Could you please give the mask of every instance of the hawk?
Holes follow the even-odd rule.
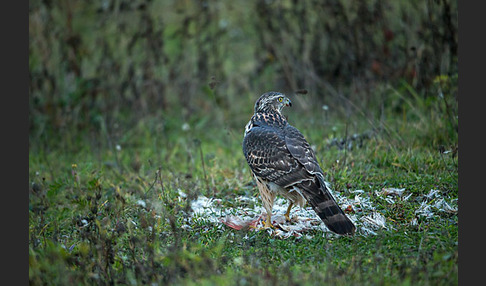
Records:
[[[256,181],[267,216],[264,227],[272,227],[271,219],[274,200],[277,194],[289,199],[289,206],[285,214],[286,219],[290,221],[289,214],[293,205],[303,206],[307,201],[313,209],[331,231],[343,235],[353,235],[355,231],[355,226],[339,206],[332,195],[313,150],[300,131],[288,123],[282,112],[283,106],[291,106],[291,101],[284,94],[277,92],[266,92],[255,103],[253,116],[245,127],[244,137],[242,146],[244,155]]]

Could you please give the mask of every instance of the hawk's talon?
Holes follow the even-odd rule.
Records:
[[[265,221],[264,228],[270,228],[275,229],[275,227],[272,223],[271,218],[271,214],[269,217],[267,214],[267,219]]]
[[[270,222],[269,224],[268,221],[265,221],[264,228],[270,228],[275,229],[275,226]]]

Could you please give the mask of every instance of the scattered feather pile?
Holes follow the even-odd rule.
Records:
[[[252,197],[238,196],[234,205],[229,206],[220,199],[211,199],[204,196],[200,196],[191,202],[192,212],[186,220],[185,228],[190,228],[190,224],[205,222],[216,224],[222,227],[226,226],[236,230],[259,231],[267,231],[270,235],[280,238],[298,237],[311,238],[316,232],[311,230],[316,230],[323,235],[335,235],[325,225],[315,213],[309,205],[303,208],[295,206],[290,213],[290,221],[286,221],[284,214],[288,206],[288,201],[282,198],[277,197],[274,204],[272,219],[272,224],[276,227],[272,229],[263,227],[266,214],[259,197]],[[349,191],[355,196],[350,198],[335,194],[334,195],[338,203],[357,227],[357,235],[376,235],[376,231],[380,229],[393,230],[392,225],[387,224],[387,220],[380,212],[376,210],[367,193],[362,190]],[[415,212],[416,217],[421,217],[428,219],[435,217],[437,212],[443,212],[451,214],[457,214],[457,199],[448,201],[441,194],[439,190],[431,190],[426,196],[416,198],[421,202]],[[376,196],[382,199],[388,204],[394,204],[398,201],[408,201],[412,195],[403,188],[385,188],[374,192]],[[417,224],[416,218],[411,221],[412,225]],[[181,198],[186,196],[181,192]]]
[[[447,202],[448,198],[444,198],[439,190],[432,189],[428,194],[423,197],[419,206],[415,213],[418,217],[422,217],[428,219],[436,217],[438,213],[457,214],[458,211],[457,206],[457,199],[452,199]],[[417,219],[414,219],[412,222],[413,225],[417,224]]]
[[[196,200],[192,201],[191,206],[193,211],[190,216],[186,221],[188,224],[202,221],[218,224],[223,224],[231,228],[238,230],[261,231],[266,231],[271,235],[281,238],[296,237],[302,237],[311,238],[310,230],[317,230],[321,233],[334,235],[327,228],[309,205],[303,208],[295,206],[290,213],[290,221],[286,221],[284,214],[288,206],[287,200],[277,197],[273,210],[272,222],[275,227],[274,229],[264,228],[264,221],[266,214],[259,197],[248,197],[240,196],[236,198],[236,202],[233,207],[223,206],[222,200],[218,199],[210,199],[204,196],[199,196]],[[370,234],[375,234],[376,229],[386,228],[385,219],[380,213],[376,212],[374,208],[367,197],[362,195],[363,191],[358,190],[354,192],[355,196],[353,200],[339,195],[334,195],[340,205],[357,227],[357,232],[365,235]]]

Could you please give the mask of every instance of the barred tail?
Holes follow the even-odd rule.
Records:
[[[301,183],[299,187],[304,191],[304,195],[309,203],[328,228],[329,229],[334,232],[341,235],[354,235],[356,227],[339,206],[328,189],[323,180],[319,179],[318,182],[308,181]]]

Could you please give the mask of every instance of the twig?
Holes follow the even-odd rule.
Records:
[[[147,195],[147,194],[154,186],[157,181],[157,180],[159,177],[161,182],[162,188],[162,192],[164,192],[164,189],[163,184],[161,178],[160,172],[160,168],[159,167],[156,171],[155,178],[151,185],[150,186],[145,192],[145,195]]]
[[[208,181],[206,172],[205,167],[204,158],[202,149],[200,140],[199,139],[195,139],[194,141],[199,150],[200,156],[201,159],[203,172],[204,178],[205,183],[208,193],[210,192],[209,183]]]

